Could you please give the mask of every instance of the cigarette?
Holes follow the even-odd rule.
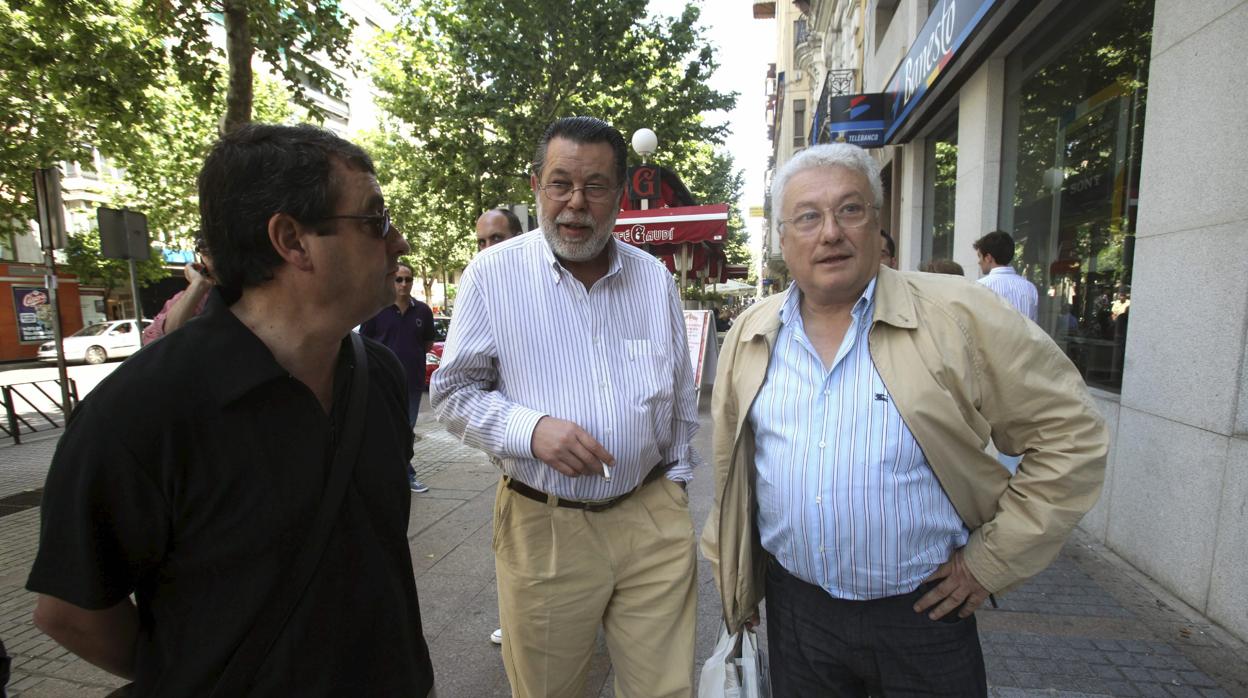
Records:
[[[603,476],[608,482],[611,478],[611,470],[609,466],[604,463],[602,464]]]

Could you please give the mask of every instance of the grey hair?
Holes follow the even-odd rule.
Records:
[[[816,144],[804,149],[788,160],[779,170],[773,179],[771,191],[773,206],[782,206],[785,187],[794,175],[807,170],[828,167],[841,167],[858,172],[865,176],[869,182],[874,200],[874,204],[877,208],[883,205],[883,190],[879,164],[863,148],[847,143]]]

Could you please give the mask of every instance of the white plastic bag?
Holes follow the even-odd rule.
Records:
[[[698,691],[698,698],[740,698],[740,687],[735,656],[739,638],[738,634],[729,634],[726,625],[722,625],[718,640],[714,650],[703,666]]]
[[[741,698],[770,698],[771,694],[770,690],[768,668],[766,654],[758,647],[756,633],[751,629],[747,629],[742,635],[740,658],[736,660],[740,668],[741,676],[741,685],[740,694]]]
[[[722,626],[715,649],[703,665],[697,698],[771,698],[765,653],[758,649],[756,632],[747,629],[744,633],[729,633],[726,626]]]

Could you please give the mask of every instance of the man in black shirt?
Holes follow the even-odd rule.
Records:
[[[410,248],[389,220],[371,161],[361,149],[319,128],[250,125],[224,137],[212,150],[198,180],[202,230],[214,260],[218,288],[203,318],[137,353],[85,398],[57,448],[44,492],[40,547],[27,587],[39,594],[34,620],[43,631],[81,657],[134,683],[132,696],[208,696],[265,610],[296,593],[299,601],[250,682],[248,696],[428,695],[433,682],[406,537],[410,500],[401,486],[412,454],[402,370],[388,350],[366,339],[367,386],[360,452],[318,563],[301,595],[287,576],[321,507],[336,442],[347,419],[346,400],[354,366],[348,332],[391,300],[398,257]]]

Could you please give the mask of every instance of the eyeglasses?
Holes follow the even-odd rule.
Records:
[[[598,203],[610,200],[617,190],[616,187],[594,184],[590,184],[579,187],[574,187],[568,182],[554,182],[537,187],[550,199],[557,202],[565,202],[571,200],[577,191],[581,191],[586,200]]]
[[[388,208],[383,208],[380,214],[370,215],[338,215],[326,217],[320,220],[334,220],[338,219],[359,220],[368,223],[371,231],[375,236],[381,239],[386,239],[394,229],[391,223],[390,213]]]
[[[838,226],[845,229],[859,228],[868,222],[871,209],[879,208],[856,202],[844,203],[838,208],[816,209],[804,211],[791,218],[779,221],[782,231],[787,224],[795,232],[802,235],[812,235],[822,230],[827,219],[826,214],[831,213]]]
[[[413,277],[399,277],[395,276],[395,284],[409,284],[413,282]]]

